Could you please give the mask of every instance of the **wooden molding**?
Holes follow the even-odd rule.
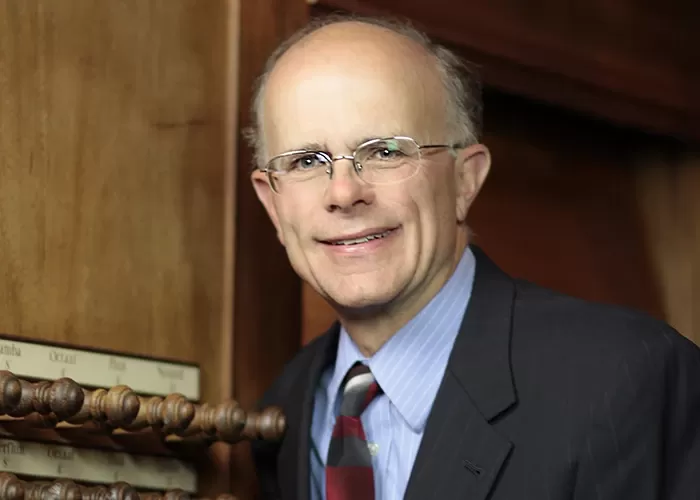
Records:
[[[239,135],[235,139],[238,143],[236,162],[235,251],[234,349],[234,397],[243,405],[252,408],[301,346],[301,281],[289,264],[285,251],[279,242],[270,221],[254,191],[249,177],[252,152]],[[250,108],[254,82],[262,71],[266,60],[279,43],[308,20],[308,7],[304,0],[243,0],[240,4],[238,123],[240,131],[250,125]],[[233,493],[240,498],[254,498],[257,486],[247,443],[242,443],[232,449],[231,472]]]
[[[312,7],[314,16],[338,10],[366,15],[389,15],[408,19],[440,41],[454,48],[480,67],[486,85],[519,95],[551,103],[621,124],[655,133],[693,140],[700,139],[700,99],[696,90],[700,87],[700,75],[693,60],[697,44],[696,29],[690,20],[699,18],[698,7],[691,2],[678,2],[672,7],[650,11],[631,0],[616,2],[590,2],[578,13],[553,0],[542,2],[534,9],[514,0],[492,4],[486,2],[439,0],[428,2],[413,0],[320,0]]]

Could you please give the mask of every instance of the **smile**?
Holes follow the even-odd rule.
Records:
[[[390,229],[382,230],[375,232],[364,234],[358,236],[344,237],[341,239],[324,240],[323,243],[333,246],[348,246],[357,245],[370,242],[371,241],[382,239],[388,236],[396,230],[396,228],[392,228]]]

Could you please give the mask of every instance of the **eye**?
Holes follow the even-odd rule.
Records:
[[[391,150],[387,148],[383,148],[385,149],[380,149],[376,150],[373,156],[378,159],[385,160],[394,158],[403,155],[400,151],[395,150]]]
[[[317,153],[307,153],[294,157],[291,161],[289,166],[289,170],[307,170],[326,165],[326,160],[322,156]]]
[[[401,147],[398,141],[384,141],[373,145],[368,155],[369,159],[381,161],[386,161],[399,159],[406,156]]]

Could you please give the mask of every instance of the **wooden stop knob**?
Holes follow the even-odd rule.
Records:
[[[128,484],[124,482],[118,482],[114,483],[108,487],[109,495],[110,500],[139,500],[140,496],[138,492],[135,488]]]
[[[55,481],[48,489],[45,498],[49,498],[53,500],[82,500],[82,488],[72,481],[64,479],[60,479]]]
[[[82,408],[85,396],[82,387],[70,378],[62,378],[53,382],[50,386],[48,392],[48,405],[51,410],[61,421],[77,414]]]
[[[19,379],[9,372],[4,370],[0,371],[0,414],[7,414],[11,412],[19,405],[22,394],[22,388]]]
[[[161,419],[164,432],[172,433],[181,433],[188,427],[194,418],[195,414],[195,407],[192,402],[188,401],[182,394],[175,393],[167,396],[163,401],[161,407]]]
[[[286,419],[281,409],[277,407],[269,407],[257,416],[257,420],[255,425],[258,436],[264,440],[270,440],[272,441],[281,439],[286,431]]]
[[[185,491],[178,489],[174,489],[176,490],[171,490],[166,492],[163,497],[163,500],[190,500],[191,496]]]
[[[0,497],[4,500],[24,500],[25,493],[22,481],[12,474],[5,472],[0,472]]]

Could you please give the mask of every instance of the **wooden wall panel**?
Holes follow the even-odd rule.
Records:
[[[482,66],[485,81],[491,86],[634,126],[670,135],[700,139],[700,98],[697,92],[700,82],[698,48],[700,39],[696,25],[700,15],[700,4],[693,0],[668,1],[661,9],[656,4],[631,0],[577,2],[506,0],[486,2],[467,0],[457,2],[450,0],[317,0],[317,12],[326,12],[337,9],[365,14],[388,14],[408,18],[437,38],[460,49],[469,59]]]
[[[669,322],[677,329],[700,345],[700,152],[671,153],[657,150],[649,153],[639,160],[638,195],[643,213],[648,245],[653,259],[653,270],[662,290],[663,304]]]
[[[650,136],[621,129],[527,100],[491,91],[486,93],[485,142],[492,150],[494,163],[491,174],[470,215],[476,243],[481,245],[507,272],[581,298],[638,308],[659,317],[664,316],[658,289],[651,268],[651,259],[646,248],[642,219],[635,194],[636,179],[635,160],[640,145],[654,140]]]
[[[254,405],[278,374],[281,368],[299,348],[300,330],[300,281],[288,261],[285,250],[277,238],[273,227],[251,184],[252,152],[239,133],[237,137],[242,146],[238,149],[236,172],[237,179],[236,230],[235,312],[236,348],[240,362],[235,367],[239,384],[234,388],[238,399],[246,405]],[[251,125],[250,107],[253,96],[254,83],[261,73],[268,57],[280,42],[307,21],[308,14],[305,0],[261,0],[254,2],[243,2],[241,6],[241,38],[238,123],[242,129]]]
[[[133,0],[113,1],[61,0],[0,0],[0,329],[3,333],[197,362],[201,365],[204,400],[219,400],[230,395],[231,338],[228,319],[230,298],[225,296],[223,269],[228,266],[225,207],[231,204],[227,166],[232,155],[229,88],[234,59],[230,59],[228,28],[238,0]],[[225,468],[219,478],[226,480]]]
[[[235,302],[234,306],[235,356],[235,397],[245,407],[252,407],[281,372],[284,366],[301,347],[301,282],[289,263],[284,249],[277,239],[272,225],[253,189],[250,179],[252,160],[251,151],[239,133],[236,138],[242,146],[237,151],[236,174]],[[305,0],[257,0],[241,2],[240,58],[238,122],[243,129],[251,124],[250,108],[254,83],[262,71],[266,60],[279,43],[308,20],[308,6]],[[236,446],[231,469],[235,493],[242,499],[252,498],[256,487],[254,474],[247,446]]]

